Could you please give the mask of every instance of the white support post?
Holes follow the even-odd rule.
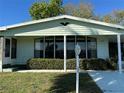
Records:
[[[66,36],[64,36],[64,70],[66,73]]]
[[[4,38],[2,37],[0,37],[0,72],[4,71],[3,70],[2,67],[4,54]]]
[[[118,49],[118,64],[119,72],[122,73],[122,63],[121,50],[121,43],[120,34],[118,34],[117,37]]]

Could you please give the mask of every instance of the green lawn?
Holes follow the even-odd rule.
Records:
[[[0,73],[0,93],[75,93],[75,73]],[[102,93],[98,86],[94,83],[90,76],[86,73],[81,73],[80,76],[80,93]]]

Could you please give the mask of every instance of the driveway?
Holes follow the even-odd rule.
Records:
[[[89,74],[97,84],[103,91],[105,93],[124,93],[124,72],[120,74],[120,73],[116,71],[117,72],[113,72],[109,71],[111,72],[107,71],[109,72],[103,71],[98,71],[94,72],[89,72]]]

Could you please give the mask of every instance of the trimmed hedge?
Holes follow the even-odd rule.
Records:
[[[63,59],[47,59],[35,58],[31,58],[33,59],[29,59],[27,63],[28,68],[33,69],[63,69],[64,63],[63,64]]]
[[[95,59],[88,59],[87,62],[87,67],[86,65],[87,68],[85,69],[92,70],[107,70],[108,68],[107,62],[103,59],[97,59],[93,58]]]
[[[63,69],[64,65],[64,60],[62,59],[49,59],[35,58],[31,58],[33,59],[29,59],[27,63],[28,68],[31,69]],[[108,63],[103,59],[99,59],[93,58],[95,59],[80,59],[80,69],[85,70],[107,70],[108,68]],[[75,69],[76,65],[76,60],[74,59],[67,59],[67,69]]]

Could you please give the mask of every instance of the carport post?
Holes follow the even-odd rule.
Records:
[[[64,72],[66,72],[66,36],[64,36]]]
[[[122,63],[121,50],[121,41],[120,34],[118,34],[117,37],[118,49],[118,64],[119,72],[122,73]]]
[[[2,37],[0,37],[0,72],[4,71],[3,70],[2,68],[3,60],[3,54],[4,42],[4,38]]]

